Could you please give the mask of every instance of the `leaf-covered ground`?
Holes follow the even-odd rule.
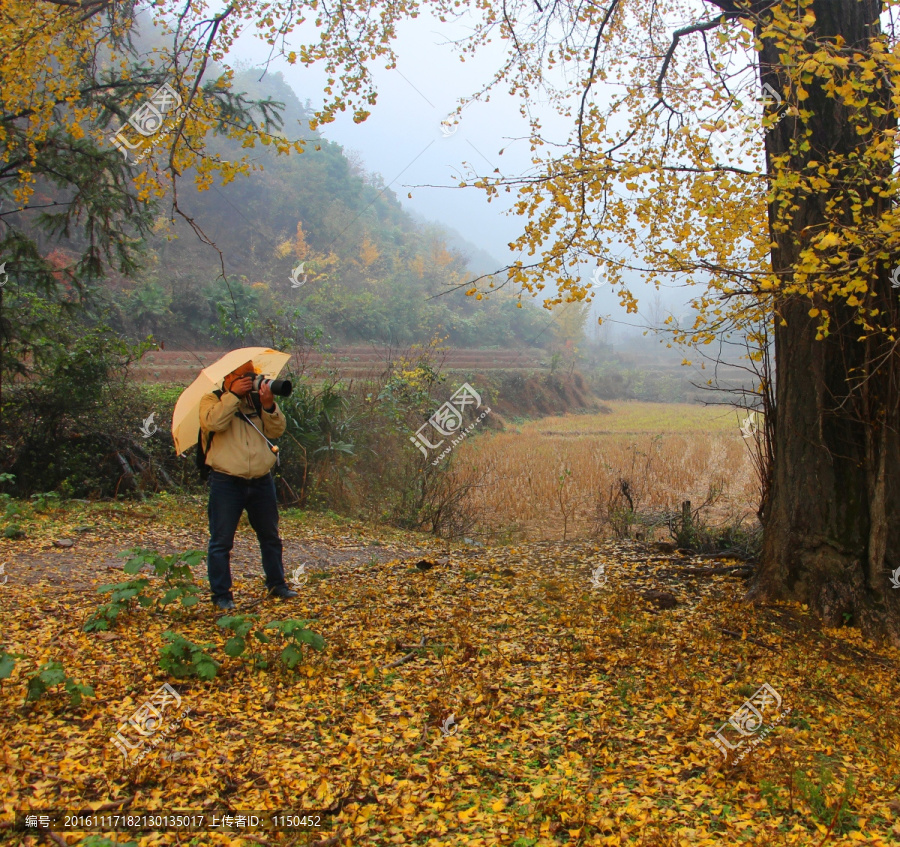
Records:
[[[0,841],[27,844],[47,843],[10,827],[14,810],[332,809],[328,829],[314,833],[257,834],[248,839],[220,833],[107,833],[113,841],[145,844],[510,845],[900,844],[900,721],[896,710],[900,653],[863,644],[854,630],[819,630],[802,607],[751,608],[739,603],[745,583],[732,575],[689,573],[680,566],[712,565],[645,548],[613,543],[543,543],[490,549],[458,545],[298,512],[283,515],[287,567],[307,563],[301,598],[287,602],[265,599],[251,532],[244,523],[236,550],[236,601],[265,620],[314,619],[311,628],[326,638],[325,650],[306,652],[299,667],[255,669],[246,654],[232,659],[221,650],[228,636],[207,600],[190,609],[135,609],[107,632],[83,633],[82,626],[101,601],[96,586],[126,579],[116,552],[135,545],[171,552],[204,545],[203,501],[161,498],[149,506],[79,505],[33,512],[19,521],[27,537],[0,540],[2,648],[24,656],[0,690]],[[181,725],[136,766],[128,769],[111,739],[118,726],[167,681],[191,710]],[[779,693],[791,714],[736,765],[706,740],[765,682]],[[166,629],[204,645],[221,665],[214,680],[174,679],[159,668],[159,653]],[[23,707],[26,677],[48,661],[60,661],[71,679],[93,687],[96,696],[74,707],[61,686]],[[679,605],[664,611],[641,597],[650,588],[670,591]],[[56,844],[80,843],[83,833],[53,835]],[[274,659],[275,643],[260,646],[261,658]]]

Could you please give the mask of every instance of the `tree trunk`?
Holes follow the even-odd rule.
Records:
[[[748,597],[757,600],[792,600],[804,603],[829,626],[856,625],[867,636],[900,645],[900,589],[892,589],[890,573],[900,565],[900,436],[898,432],[898,355],[894,346],[883,340],[858,341],[863,329],[854,320],[855,310],[838,302],[812,301],[808,297],[784,296],[778,301],[774,336],[776,369],[774,425],[774,463],[771,496],[764,509],[764,542],[761,565]],[[875,201],[868,211],[875,219],[885,210],[885,202],[851,173],[849,164],[836,164],[844,171],[828,190],[794,195],[796,212],[786,233],[772,227],[772,265],[788,281],[808,235],[851,223],[850,200],[837,197],[850,181],[862,199]],[[806,85],[809,95],[801,107],[812,112],[810,150],[792,155],[790,170],[803,173],[809,159],[824,163],[864,150],[872,137],[858,134],[841,99],[827,95],[817,80]],[[814,0],[816,41],[840,35],[848,46],[868,54],[870,41],[880,33],[878,0]],[[770,175],[772,156],[787,153],[800,118],[788,115],[766,133],[766,152]],[[881,308],[898,326],[898,293],[891,288],[889,264],[867,282]],[[761,82],[783,92],[785,80],[776,47],[768,40],[761,54]],[[897,124],[885,87],[881,101],[864,106],[876,131]],[[808,316],[811,306],[828,309],[833,319],[829,336],[815,340],[819,319]],[[838,200],[837,211],[827,212],[827,201]],[[879,117],[871,106],[880,104],[887,112]],[[775,221],[776,207],[769,207],[770,226]]]

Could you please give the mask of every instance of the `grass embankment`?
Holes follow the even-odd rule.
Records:
[[[89,568],[92,532],[107,545],[132,544],[152,533],[185,540],[203,537],[203,502],[164,498],[123,515],[86,506],[49,511],[26,520],[27,539],[0,542],[8,580],[0,589],[4,647],[25,655],[0,691],[3,818],[22,808],[85,809],[121,800],[127,809],[340,809],[324,833],[272,836],[145,834],[140,844],[302,844],[339,835],[332,845],[548,845],[897,844],[899,839],[900,727],[895,706],[900,652],[867,650],[853,630],[817,631],[801,607],[749,609],[737,602],[743,585],[727,577],[685,578],[669,562],[635,548],[581,543],[450,550],[449,560],[422,572],[396,550],[429,547],[431,540],[308,515],[287,514],[283,524],[290,554],[307,544],[342,553],[364,547],[362,563],[329,565],[323,552],[297,601],[254,605],[261,621],[316,617],[310,627],[326,638],[324,651],[309,651],[293,672],[279,667],[276,643],[258,648],[273,664],[262,671],[223,652],[226,635],[206,601],[190,610],[137,609],[123,616],[110,633],[84,634],[80,627],[101,600],[92,591],[28,582],[15,564],[31,554],[30,575],[39,577],[41,558],[66,555],[69,572],[87,584],[111,579]],[[191,710],[179,727],[135,768],[127,769],[110,739],[117,727],[167,681]],[[766,682],[792,712],[738,764],[727,763],[707,739]],[[213,680],[174,679],[158,667],[163,632],[170,629],[203,646],[222,665]],[[22,709],[25,674],[50,659],[61,661],[69,675],[94,688],[96,697],[74,707],[60,691]],[[667,612],[648,609],[638,592],[660,586],[674,592],[680,604]],[[262,597],[258,578],[239,584],[239,600]],[[48,549],[52,538],[81,537],[70,550]],[[365,563],[368,548],[381,546],[384,560]],[[27,845],[37,841],[5,831],[5,837]],[[604,563],[606,581],[591,578]],[[404,650],[422,637],[425,649]],[[406,652],[411,660],[390,668]],[[767,728],[776,712],[762,714]]]

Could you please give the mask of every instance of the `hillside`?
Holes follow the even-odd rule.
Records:
[[[236,88],[255,98],[268,98],[283,103],[281,137],[307,140],[303,154],[280,155],[270,146],[247,150],[221,136],[211,144],[210,155],[235,161],[247,155],[254,170],[226,185],[215,183],[206,191],[197,191],[191,172],[182,177],[178,189],[180,206],[212,244],[204,244],[181,218],[158,217],[141,272],[133,279],[113,278],[108,294],[116,329],[134,338],[149,333],[193,347],[202,340],[220,343],[271,343],[264,330],[274,325],[288,338],[320,338],[339,343],[411,343],[438,333],[456,345],[520,345],[540,333],[547,316],[529,303],[519,307],[514,297],[505,291],[488,294],[490,282],[482,283],[482,297],[466,296],[464,283],[499,264],[454,232],[410,216],[378,174],[367,173],[360,158],[308,128],[309,112],[279,74],[268,75],[262,83],[247,73],[236,80]]]

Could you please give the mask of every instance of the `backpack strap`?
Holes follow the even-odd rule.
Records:
[[[215,432],[210,432],[205,445],[203,444],[204,438],[202,427],[198,431],[198,437],[195,458],[197,467],[200,473],[201,479],[205,481],[208,477],[210,470],[209,466],[205,463]],[[224,390],[219,389],[212,392],[219,400],[224,393]]]

